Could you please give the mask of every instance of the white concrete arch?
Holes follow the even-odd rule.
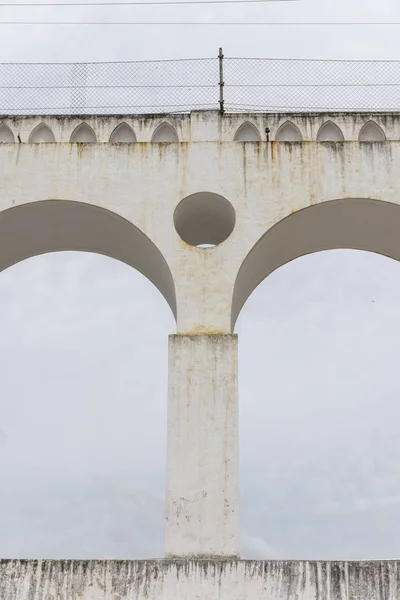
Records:
[[[0,212],[0,271],[28,258],[47,253],[61,251],[76,251],[91,252],[108,256],[130,265],[148,278],[158,289],[166,299],[175,317],[176,311],[175,285],[168,265],[160,251],[146,235],[130,222],[111,211],[100,207],[75,201],[61,200],[44,200],[13,207]]]
[[[172,125],[166,122],[163,122],[156,128],[153,134],[151,141],[154,143],[174,143],[179,142],[179,138],[175,129]]]
[[[0,143],[14,143],[15,141],[14,135],[11,130],[6,124],[2,123],[0,125]]]
[[[248,121],[246,121],[238,128],[234,136],[234,141],[239,142],[257,142],[261,141],[261,137],[259,132],[257,128],[253,124]]]
[[[367,121],[361,129],[359,135],[359,142],[382,142],[386,141],[386,137],[384,132],[378,124],[373,121]]]
[[[364,198],[346,198],[315,204],[289,215],[274,225],[260,238],[247,255],[241,265],[235,282],[232,300],[231,325],[233,330],[238,316],[247,299],[258,285],[271,273],[288,262],[305,255],[321,251],[337,249],[353,249],[373,252],[400,261],[400,206],[394,203]]]
[[[44,123],[41,123],[35,127],[32,131],[29,137],[29,143],[55,143],[55,137],[52,131],[49,126]]]
[[[70,140],[71,143],[96,143],[96,136],[92,128],[88,124],[83,122],[75,128],[71,135]]]
[[[317,134],[317,141],[322,142],[343,142],[344,138],[343,134],[340,128],[336,124],[331,121],[326,121],[320,128]]]
[[[127,123],[123,122],[118,125],[113,131],[110,137],[110,143],[135,143],[137,140],[135,134],[133,130]]]
[[[299,142],[303,141],[303,137],[301,131],[292,121],[287,121],[281,125],[278,130],[275,137],[276,141],[281,142]]]

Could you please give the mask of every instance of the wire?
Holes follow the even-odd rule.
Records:
[[[125,61],[88,61],[80,63],[70,62],[45,62],[40,63],[34,62],[0,62],[0,66],[14,66],[18,67],[25,66],[55,66],[57,67],[65,65],[70,66],[82,65],[87,66],[111,65],[115,66],[126,65],[136,65],[172,63],[191,63],[210,62],[215,63],[216,57],[205,57],[201,58],[191,58],[169,59]],[[286,63],[319,63],[330,64],[328,63],[340,64],[344,63],[349,64],[372,64],[376,65],[389,64],[400,64],[400,59],[329,59],[319,58],[315,59],[305,58],[269,58],[253,57],[247,58],[231,56],[225,56],[224,61],[256,62],[273,63],[279,62]]]
[[[264,22],[260,21],[252,22],[163,22],[141,22],[137,21],[109,22],[78,22],[56,21],[46,21],[42,22],[36,21],[0,21],[0,25],[52,25],[73,26],[77,25],[88,26],[171,26],[208,26],[212,25],[219,26],[355,26],[399,26],[400,22],[306,22]]]
[[[109,1],[101,2],[79,2],[73,3],[67,2],[45,3],[0,3],[0,7],[54,7],[97,6],[127,6],[150,5],[172,5],[209,4],[215,4],[258,3],[281,2],[296,2],[299,0],[191,0],[168,0],[164,1],[151,1],[147,2],[143,1],[121,1],[113,2]]]
[[[358,63],[362,64],[369,63],[367,64],[396,63],[400,63],[399,59],[336,59],[314,58],[268,58],[256,57],[246,58],[234,56],[225,56],[223,60],[247,61],[256,62],[281,62],[286,63],[290,62],[301,63]]]
[[[218,87],[218,83],[207,85],[153,85],[87,85],[67,86],[63,85],[45,86],[0,86],[0,90],[48,90],[52,89],[59,90],[65,89],[69,90],[106,89],[189,89],[213,89]],[[226,88],[306,88],[381,88],[400,87],[400,83],[381,83],[373,84],[367,83],[349,84],[345,83],[341,84],[279,84],[224,84]]]
[[[164,85],[76,85],[78,86],[73,85],[67,86],[63,85],[45,86],[0,86],[0,90],[42,90],[55,89],[59,90],[63,89],[74,90],[84,89],[82,90],[93,89],[168,89],[192,89],[211,89],[218,87],[218,83],[207,85]],[[393,86],[400,85],[400,84],[387,84]],[[260,87],[255,85],[247,87]],[[233,86],[237,88],[242,86]],[[293,87],[299,87],[298,85]]]

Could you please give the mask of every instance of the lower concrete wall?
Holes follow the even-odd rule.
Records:
[[[398,600],[400,596],[400,561],[350,562],[262,561],[196,560],[92,560],[0,560],[0,600],[7,600],[181,600],[378,600]]]

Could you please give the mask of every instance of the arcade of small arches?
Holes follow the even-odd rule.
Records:
[[[277,130],[274,137],[274,141],[281,142],[304,142],[304,136],[298,125],[288,119]],[[345,142],[345,137],[339,126],[331,120],[326,120],[317,131],[316,142]],[[234,135],[233,140],[237,142],[261,142],[266,133],[261,134],[258,128],[249,121],[245,121],[239,126]],[[370,119],[361,128],[358,135],[359,142],[383,142],[387,139],[382,127]],[[180,141],[175,127],[165,120],[157,126],[152,135],[151,142],[156,143],[176,143]],[[132,127],[125,122],[117,125],[110,134],[109,143],[135,143],[139,141]],[[87,122],[81,122],[73,131],[69,139],[69,143],[97,143],[97,137],[93,128]],[[51,128],[48,124],[41,122],[31,132],[28,137],[28,143],[53,143],[58,142]],[[14,143],[20,139],[14,133],[10,125],[0,122],[0,143]]]

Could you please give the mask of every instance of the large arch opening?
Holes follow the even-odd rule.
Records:
[[[119,261],[91,253],[57,252],[28,259],[0,273],[0,472],[2,483],[0,502],[0,555],[9,558],[148,558],[163,555],[165,543],[165,498],[167,354],[168,335],[174,326],[173,314],[158,291],[143,275]]]
[[[397,374],[400,349],[400,262],[375,254],[352,250],[334,250],[301,257],[274,271],[254,292],[239,317],[236,330],[239,334],[240,466],[242,558],[261,559],[355,560],[392,559],[400,554],[400,542],[397,535],[400,516],[400,479],[398,471],[400,456],[400,382]]]
[[[48,200],[26,204],[0,212],[0,271],[27,258],[52,252],[63,251],[81,251],[101,254],[121,261],[136,269],[151,281],[166,299],[172,311],[176,316],[176,303],[174,283],[170,270],[162,254],[150,239],[131,223],[107,209],[79,202],[60,200]]]
[[[167,354],[168,335],[174,327],[174,318],[159,289],[174,307],[174,291],[168,268],[153,243],[126,221],[109,211],[78,203],[52,201],[23,206],[0,214],[0,361],[0,474],[3,482],[0,503],[0,555],[12,558],[117,558],[162,556],[164,551]],[[150,268],[143,255],[155,260]]]
[[[232,304],[232,331],[241,309],[250,295],[261,282],[276,269],[295,259],[308,254],[325,250],[344,249],[364,250],[400,260],[400,206],[392,203],[377,200],[357,198],[346,198],[316,204],[293,213],[279,222],[260,238],[242,263],[235,283]]]
[[[285,219],[270,232],[275,236],[264,248],[264,274],[258,271],[259,282],[238,318],[239,347],[241,502],[243,540],[242,555],[246,558],[310,559],[388,559],[399,554],[400,546],[396,535],[400,511],[400,480],[397,467],[400,456],[400,409],[398,401],[400,386],[397,375],[397,360],[400,350],[400,276],[398,231],[400,207],[382,202],[358,199],[332,202],[306,209]],[[260,252],[261,239],[253,251]]]

